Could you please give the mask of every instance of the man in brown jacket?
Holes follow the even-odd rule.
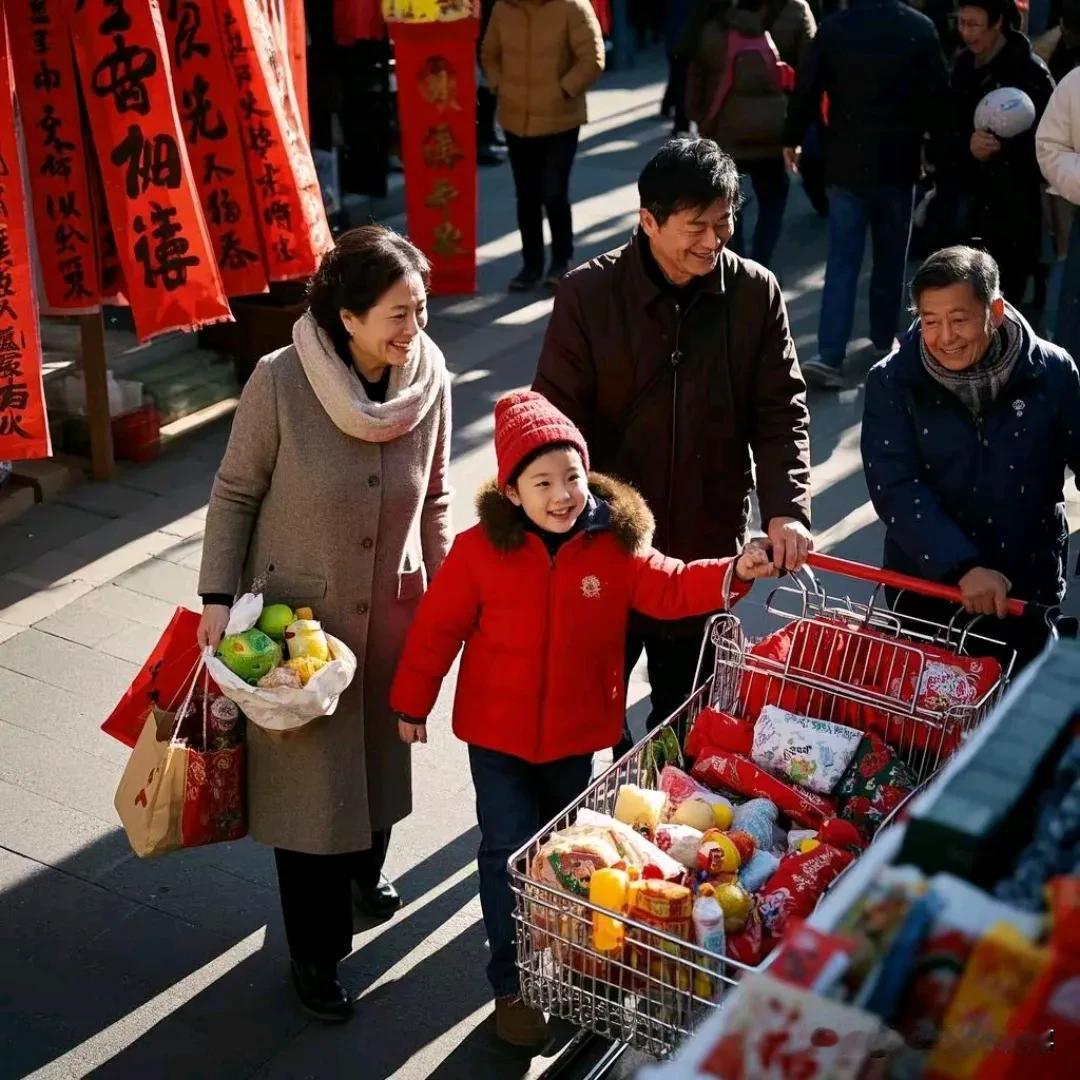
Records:
[[[628,244],[575,269],[560,285],[533,386],[573,420],[586,436],[595,469],[617,475],[642,491],[657,519],[656,546],[683,560],[736,554],[747,530],[753,489],[778,567],[800,568],[810,547],[809,440],[805,392],[780,288],[771,272],[726,250],[739,204],[739,178],[734,162],[710,139],[671,139],[646,165],[639,179],[640,225]],[[702,633],[701,621],[662,625],[641,620],[631,623],[626,660],[628,674],[644,649],[648,657],[652,709],[649,728],[661,722],[685,700],[693,680]]]

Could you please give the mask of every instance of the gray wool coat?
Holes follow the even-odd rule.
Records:
[[[451,541],[448,465],[451,425],[449,379],[436,348],[441,368],[441,391],[414,428],[388,442],[370,442],[346,434],[334,424],[313,389],[294,345],[261,360],[243,391],[226,452],[215,480],[208,510],[199,593],[243,593],[258,576],[268,572],[265,601],[311,606],[324,627],[351,647],[358,658],[357,675],[332,716],[318,719],[293,736],[279,740],[248,724],[248,795],[250,836],[269,845],[315,854],[343,853],[370,848],[372,830],[384,830],[411,813],[410,748],[399,740],[388,693],[404,640],[429,578],[444,559]]]

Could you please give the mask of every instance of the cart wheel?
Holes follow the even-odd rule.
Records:
[[[613,1043],[589,1031],[579,1031],[545,1070],[539,1075],[544,1080],[600,1080],[609,1075],[629,1047],[626,1043]]]

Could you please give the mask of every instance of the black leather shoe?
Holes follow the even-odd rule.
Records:
[[[508,290],[511,292],[521,292],[533,290],[540,285],[542,278],[542,271],[523,268],[508,284]]]
[[[302,1006],[306,1012],[318,1019],[328,1022],[343,1022],[353,1015],[353,1002],[338,978],[336,965],[298,960],[291,958],[292,981]]]
[[[362,888],[353,882],[353,895],[355,908],[364,915],[375,918],[390,918],[402,905],[402,899],[394,886],[385,876],[381,875],[378,884],[371,888]]]

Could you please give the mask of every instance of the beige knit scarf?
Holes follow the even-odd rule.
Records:
[[[352,366],[343,364],[330,339],[309,312],[299,318],[293,327],[293,342],[310,385],[330,419],[345,434],[364,441],[380,443],[391,441],[414,429],[437,401],[445,385],[445,359],[440,349],[424,332],[420,334],[419,345],[404,365],[392,367],[385,403],[371,402]]]

